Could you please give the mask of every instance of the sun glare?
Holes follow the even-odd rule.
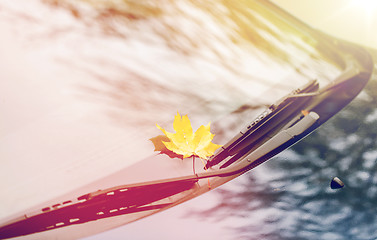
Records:
[[[355,7],[353,8],[358,9],[369,15],[373,14],[377,14],[377,0],[351,0],[350,5],[350,7]]]

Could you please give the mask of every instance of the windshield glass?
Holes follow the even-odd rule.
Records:
[[[0,128],[0,156],[3,166],[0,171],[3,200],[0,217],[4,217],[98,179],[154,154],[149,138],[160,134],[155,125],[169,123],[177,111],[189,115],[195,129],[200,125],[211,121],[217,142],[223,144],[268,106],[293,90],[316,78],[322,87],[340,74],[346,65],[331,44],[322,42],[300,23],[293,23],[262,1],[219,2],[215,4],[199,1],[40,1],[21,0],[0,2],[0,26],[2,37],[0,63],[7,67],[1,69],[0,95],[5,100],[0,102],[2,116]]]

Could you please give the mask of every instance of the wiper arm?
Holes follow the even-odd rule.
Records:
[[[260,145],[264,137],[280,130],[283,122],[287,122],[291,119],[291,115],[296,113],[298,109],[301,110],[310,100],[314,96],[318,95],[318,90],[319,86],[317,81],[314,80],[291,93],[271,106],[246,127],[240,131],[237,135],[221,148],[218,151],[207,163],[205,167],[208,168],[218,164],[230,156],[236,156],[219,168],[226,167],[235,161],[241,156],[251,150],[250,145],[255,149]]]
[[[311,110],[320,114],[321,118],[321,122],[318,126],[325,122],[332,116],[350,102],[362,89],[365,85],[369,77],[369,73],[363,71],[355,61],[348,60],[346,69],[331,83],[319,91],[319,86],[316,80],[312,81],[284,97],[283,99],[272,105],[232,139],[217,151],[215,155],[207,162],[205,168],[208,169],[220,163],[226,161],[220,167],[220,169],[225,168],[236,162],[246,155],[258,148],[262,144],[280,131],[290,126],[302,118],[304,114],[299,114],[302,110],[306,111]]]

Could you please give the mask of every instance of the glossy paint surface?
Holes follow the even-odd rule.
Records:
[[[0,108],[4,116],[0,128],[1,137],[0,156],[3,167],[1,171],[2,204],[1,217],[5,218],[36,206],[45,207],[45,201],[52,199],[70,199],[84,193],[117,185],[178,176],[192,173],[192,162],[168,158],[154,153],[152,144],[148,139],[160,134],[154,123],[169,126],[176,110],[189,115],[195,127],[212,122],[216,142],[223,144],[269,105],[296,88],[311,80],[318,79],[323,85],[338,76],[345,67],[344,57],[334,45],[322,41],[300,25],[290,25],[258,3],[246,4],[247,12],[238,6],[219,5],[216,9],[203,4],[180,1],[173,5],[154,6],[128,16],[127,5],[113,6],[85,4],[73,6],[68,2],[19,1],[2,3],[1,24],[4,34],[1,46],[4,53],[0,59],[4,69],[0,72],[2,80],[0,90],[2,101]],[[101,231],[104,223],[92,222],[85,232],[78,226],[69,231],[59,230],[62,238],[82,236]],[[150,163],[140,171],[136,163],[146,158]],[[117,225],[122,225],[125,220],[119,218]],[[109,226],[118,221],[113,219]]]

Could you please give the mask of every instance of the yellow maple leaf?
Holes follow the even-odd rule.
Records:
[[[166,148],[171,151],[179,155],[181,155],[185,158],[193,156],[197,156],[203,159],[212,156],[217,148],[222,146],[211,142],[214,136],[210,131],[210,122],[205,126],[200,126],[194,134],[193,132],[191,123],[187,115],[181,117],[178,112],[174,120],[173,127],[176,133],[171,133],[162,128],[157,124],[156,125],[166,136],[170,141],[162,141]]]

